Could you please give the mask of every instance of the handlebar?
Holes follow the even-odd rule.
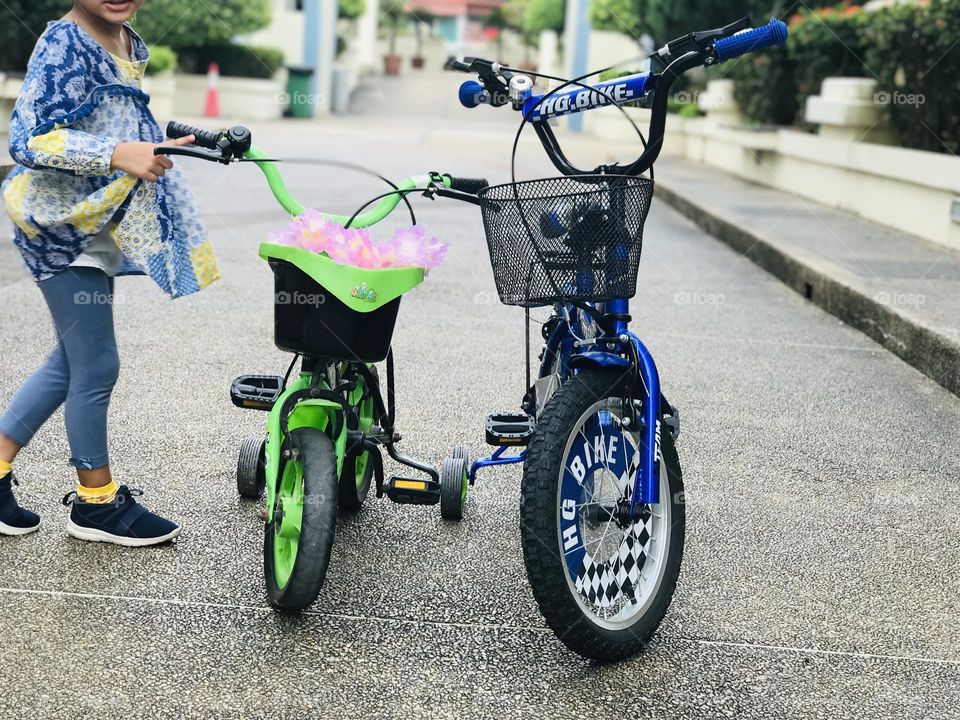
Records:
[[[449,178],[449,183],[448,187],[453,190],[476,196],[479,191],[489,186],[489,182],[485,179],[473,178],[457,178],[447,175],[444,178]]]
[[[461,85],[459,93],[461,103],[469,109],[487,103],[496,107],[510,103],[515,110],[522,111],[525,121],[531,123],[553,164],[562,174],[570,176],[604,174],[639,175],[651,168],[662,148],[670,91],[675,81],[684,73],[696,67],[724,62],[747,53],[785,43],[788,35],[787,25],[776,18],[763,27],[751,28],[749,18],[743,18],[721,28],[692,33],[672,41],[658,51],[654,57],[661,72],[641,73],[588,86],[576,85],[571,89],[535,96],[521,89],[523,79],[529,84],[529,78],[491,61],[474,58],[448,61],[446,68],[466,72],[477,72],[481,82],[469,81]],[[645,150],[638,159],[626,166],[617,164],[586,170],[575,168],[565,157],[548,120],[560,116],[640,99],[649,99],[651,111],[650,127]]]
[[[283,209],[293,216],[299,216],[305,209],[289,192],[275,161],[268,159],[266,154],[252,145],[251,131],[242,126],[235,126],[225,131],[207,131],[184,124],[172,121],[166,127],[166,136],[172,139],[194,135],[195,143],[190,146],[158,146],[153,153],[157,155],[179,155],[227,164],[243,158],[257,165],[264,175],[272,193]],[[477,192],[489,184],[485,179],[455,178],[447,174],[430,173],[426,175],[408,178],[397,184],[394,192],[385,194],[371,210],[352,216],[323,213],[325,217],[342,225],[358,228],[372,226],[385,218],[403,201],[407,194],[418,191],[427,191],[471,202],[479,202],[476,197]]]
[[[194,144],[212,150],[217,150],[222,133],[218,132],[207,131],[174,121],[170,121],[167,126],[166,131],[166,136],[171,139],[176,139],[193,135],[195,139]]]
[[[716,41],[714,48],[715,55],[718,61],[723,62],[739,56],[785,43],[788,36],[788,27],[782,20],[772,19],[766,26],[750,29]]]

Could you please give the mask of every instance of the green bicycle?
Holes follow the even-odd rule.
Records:
[[[269,600],[276,608],[291,612],[302,610],[315,600],[323,586],[334,540],[338,511],[358,512],[374,483],[377,497],[385,496],[397,503],[428,505],[440,503],[443,518],[459,521],[467,492],[469,457],[465,447],[457,448],[440,470],[403,456],[397,450],[394,365],[391,342],[402,295],[423,282],[423,268],[363,269],[337,264],[328,257],[295,247],[264,242],[258,254],[269,263],[275,277],[275,342],[279,348],[295,354],[285,376],[249,375],[236,378],[230,390],[235,406],[269,412],[266,436],[248,438],[241,446],[237,470],[237,489],[242,498],[257,499],[266,496],[266,524],[264,532],[264,571]],[[240,125],[223,132],[208,132],[173,122],[167,126],[168,138],[196,136],[192,147],[158,147],[158,153],[199,158],[225,164],[245,160],[258,164],[281,207],[295,217],[305,210],[289,193],[274,161],[252,146],[250,131]],[[457,191],[472,193],[487,184],[485,180],[461,180],[433,173],[400,182],[391,192],[374,198],[375,207],[351,217],[327,214],[323,216],[350,228],[369,227],[385,219],[413,191],[457,196]],[[415,476],[384,477],[382,449],[395,461],[418,472]],[[386,361],[386,403],[383,398],[376,363]],[[302,363],[299,373],[291,379],[298,360]]]

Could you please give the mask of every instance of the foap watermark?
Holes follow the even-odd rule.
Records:
[[[879,105],[888,106],[892,105],[897,106],[904,106],[919,107],[925,104],[925,95],[918,93],[908,93],[900,91],[886,92],[888,91],[880,91],[875,94],[874,99],[875,104]]]
[[[923,307],[926,303],[926,298],[924,294],[893,291],[882,291],[876,293],[873,298],[875,302],[884,305],[894,307]]]
[[[725,295],[718,293],[712,293],[696,291],[690,292],[682,291],[674,294],[673,300],[676,305],[685,306],[704,306],[720,308],[725,302]]]
[[[286,306],[307,306],[316,308],[322,306],[326,303],[326,298],[324,294],[318,293],[306,293],[298,291],[289,292],[282,291],[275,294],[275,304]]]
[[[693,117],[692,111],[696,110],[696,114],[704,114],[710,112],[725,112],[730,110],[731,97],[725,93],[707,91],[683,90],[672,96],[672,101],[679,105],[681,113]]]
[[[711,95],[699,91],[691,90],[681,90],[673,95],[673,100],[678,103],[683,104],[693,104],[697,105],[706,104],[711,104],[712,106],[721,105],[726,102],[726,97],[722,95]]]
[[[326,102],[326,96],[316,93],[306,93],[298,91],[281,93],[276,96],[276,100],[278,104],[285,107],[304,106],[314,107],[322,105]]]
[[[114,293],[79,291],[74,294],[73,301],[75,305],[108,305],[121,304],[123,301],[122,297],[116,296]]]
[[[517,304],[521,304],[527,300],[526,296],[506,294],[502,296],[496,293],[481,291],[473,294],[473,303],[476,305],[495,305],[502,302],[510,305]]]

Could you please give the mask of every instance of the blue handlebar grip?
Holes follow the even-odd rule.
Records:
[[[715,50],[717,59],[722,62],[749,53],[785,43],[788,36],[788,27],[783,21],[776,19],[771,19],[770,23],[765,26],[744,31],[720,40],[715,43]]]
[[[470,80],[463,83],[459,89],[459,99],[462,105],[469,109],[475,108],[484,102],[480,99],[485,90],[484,88],[478,81]]]

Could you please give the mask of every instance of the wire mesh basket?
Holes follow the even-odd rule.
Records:
[[[616,298],[630,298],[635,294],[644,225],[653,195],[653,181],[646,178],[605,175],[553,178],[490,186],[480,191],[481,207],[491,262],[499,296],[504,304],[533,307],[565,301],[599,302]]]

